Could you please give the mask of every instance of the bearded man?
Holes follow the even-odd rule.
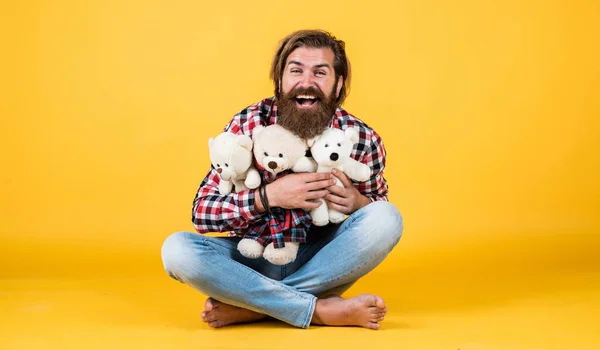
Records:
[[[299,30],[282,39],[273,59],[270,76],[274,83],[275,96],[264,99],[240,111],[226,126],[224,131],[251,136],[256,125],[279,124],[306,140],[318,135],[328,128],[356,128],[359,132],[359,142],[354,146],[351,157],[371,167],[371,178],[365,182],[356,183],[341,172],[289,174],[265,185],[263,193],[258,189],[222,195],[218,191],[219,178],[215,169],[211,168],[199,187],[193,202],[192,221],[197,232],[176,232],[167,237],[162,247],[163,264],[168,275],[208,296],[201,317],[210,327],[219,328],[232,324],[254,322],[265,319],[277,319],[299,328],[308,328],[311,324],[334,326],[358,326],[378,330],[387,310],[383,297],[375,294],[362,294],[346,300],[342,296],[355,282],[379,265],[400,240],[403,229],[402,217],[396,207],[388,201],[388,187],[383,174],[385,166],[385,149],[380,136],[365,123],[341,107],[349,91],[350,64],[346,55],[344,42],[321,30]],[[310,227],[306,243],[300,246],[296,260],[285,266],[273,265],[263,259],[249,259],[242,256],[236,248],[243,232],[254,225],[264,225],[265,210],[260,199],[262,193],[269,207],[310,210],[320,205],[318,199],[323,198],[331,208],[348,215],[342,223]],[[202,234],[212,232],[229,232],[228,237],[211,237]],[[335,186],[335,176],[343,183],[343,187]]]

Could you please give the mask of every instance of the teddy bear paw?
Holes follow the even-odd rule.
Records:
[[[294,242],[286,242],[284,247],[280,248],[275,248],[274,243],[270,243],[265,249],[263,256],[267,261],[275,265],[285,265],[295,261],[297,254],[299,244]]]
[[[263,254],[264,249],[263,245],[256,241],[248,238],[245,238],[239,241],[237,248],[243,256],[247,258],[254,259],[261,257]]]
[[[313,225],[318,226],[325,226],[329,223],[329,219],[327,218],[317,218],[313,217],[312,222]]]
[[[329,221],[333,223],[339,223],[343,221],[345,217],[343,213],[337,212],[330,212],[329,215]]]

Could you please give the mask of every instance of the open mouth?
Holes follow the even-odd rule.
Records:
[[[296,101],[296,105],[300,108],[310,108],[315,105],[318,101],[317,97],[312,95],[300,95],[295,98]]]

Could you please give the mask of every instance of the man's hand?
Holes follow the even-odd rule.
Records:
[[[370,203],[370,200],[359,192],[348,177],[342,172],[337,169],[333,169],[332,172],[342,183],[343,187],[335,185],[328,188],[331,193],[326,195],[325,198],[329,208],[336,210],[347,215],[351,214],[355,211],[365,206]]]
[[[316,199],[324,198],[329,192],[328,188],[335,184],[335,179],[333,175],[328,173],[302,173],[290,174],[283,177],[266,186],[266,190],[269,206],[289,209],[300,208],[308,210],[319,207],[322,203]]]

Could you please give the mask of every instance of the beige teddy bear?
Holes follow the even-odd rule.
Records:
[[[267,126],[258,126],[254,128],[252,137],[254,145],[253,150],[256,163],[268,172],[270,179],[266,179],[269,183],[279,176],[285,176],[284,172],[288,170],[295,172],[314,172],[317,164],[305,154],[308,149],[307,143],[280,125],[275,124]],[[243,256],[250,258],[256,258],[263,257],[272,264],[283,265],[293,262],[296,258],[299,245],[289,231],[281,232],[285,238],[285,243],[283,247],[276,247],[273,237],[269,237],[274,229],[273,220],[283,215],[289,215],[289,211],[279,208],[274,208],[272,213],[268,215],[268,223],[262,228],[263,232],[255,232],[246,236],[254,238],[243,238],[238,245],[238,249]],[[260,242],[270,242],[266,247]],[[306,232],[303,232],[304,238]]]
[[[249,189],[255,189],[259,187],[261,182],[260,175],[253,164],[253,155],[252,151],[253,145],[252,139],[246,135],[239,135],[228,132],[224,132],[213,138],[209,138],[208,143],[211,163],[216,170],[220,178],[219,187],[219,192],[224,195],[233,192],[238,192]]]

